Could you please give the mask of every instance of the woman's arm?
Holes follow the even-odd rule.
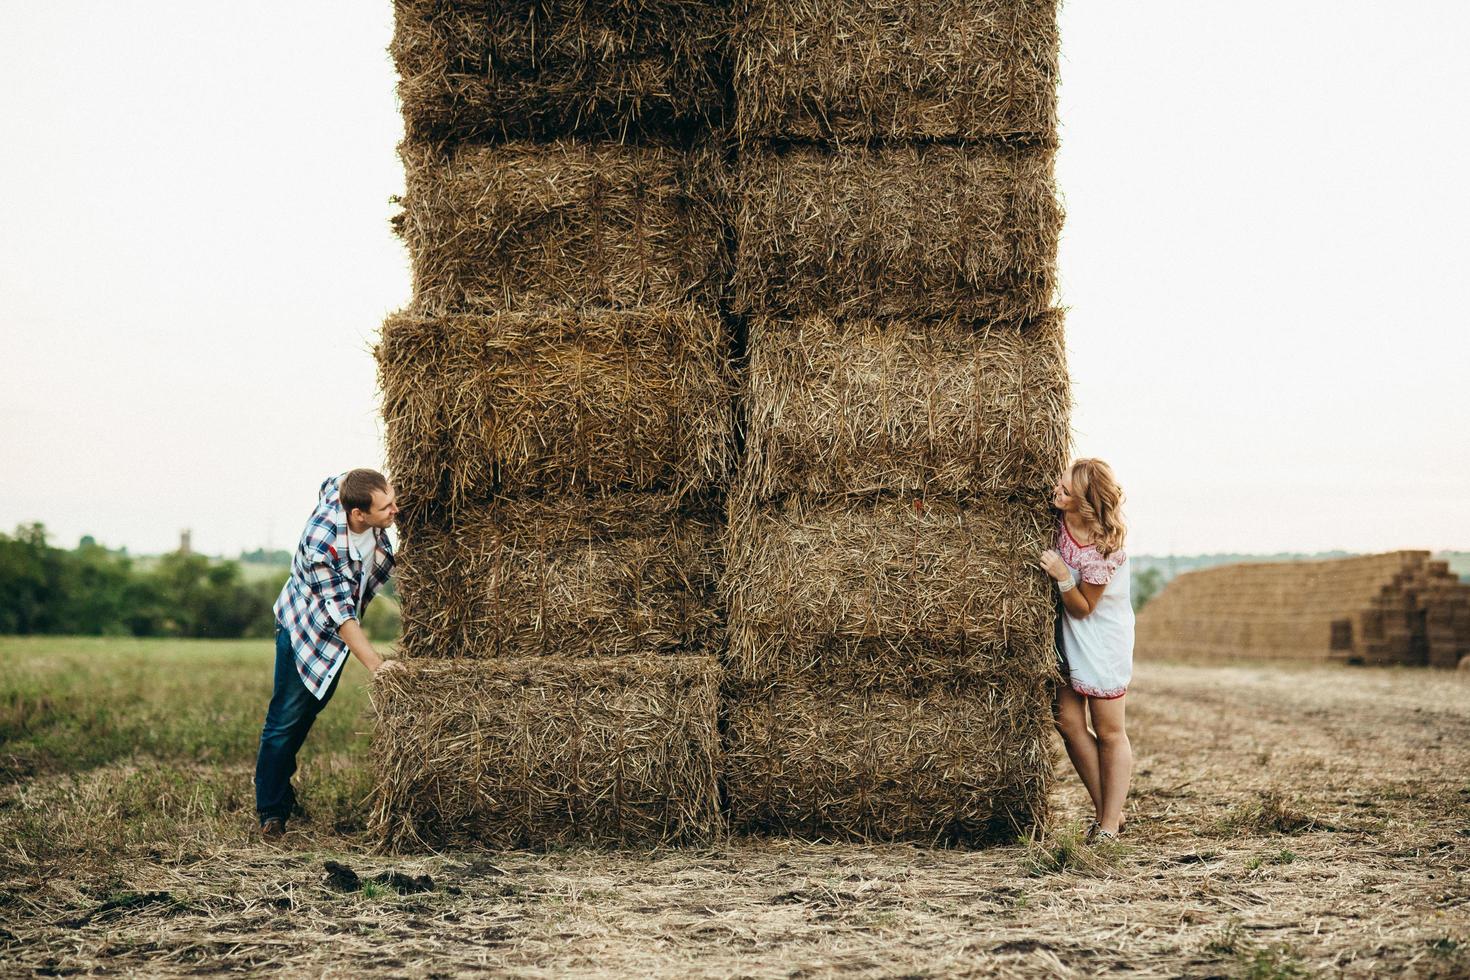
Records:
[[[1106,584],[1097,584],[1081,581],[1072,588],[1065,590],[1061,594],[1063,604],[1068,614],[1077,619],[1085,618],[1095,609],[1106,588]],[[1042,555],[1040,563],[1041,567],[1055,582],[1068,582],[1072,580],[1071,571],[1055,550],[1046,550]]]
[[[1095,609],[1106,588],[1106,584],[1096,584],[1083,581],[1079,581],[1074,588],[1061,593],[1063,604],[1068,614],[1077,619],[1085,618]]]

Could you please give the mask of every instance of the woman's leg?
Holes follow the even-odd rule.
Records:
[[[1056,723],[1071,761],[1089,794],[1096,812],[1102,811],[1102,783],[1098,742],[1088,728],[1086,714],[1086,699],[1063,681],[1058,685],[1056,701]]]
[[[1125,730],[1125,696],[1109,700],[1091,699],[1089,703],[1098,748],[1101,771],[1101,804],[1098,808],[1098,823],[1103,830],[1116,834],[1121,825],[1124,805],[1127,796],[1132,766],[1131,745]]]

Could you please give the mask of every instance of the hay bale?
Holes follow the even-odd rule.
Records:
[[[740,311],[845,315],[953,316],[977,319],[1017,320],[1045,314],[1053,301],[1056,249],[1063,217],[1052,179],[1052,154],[1048,149],[992,145],[905,144],[872,146],[748,146],[742,150],[730,192],[736,211],[735,305]]]
[[[579,134],[621,139],[665,131],[717,125],[724,117],[729,72],[725,38],[729,28],[728,4],[711,0],[621,0],[591,4],[575,0],[513,0],[493,3],[482,0],[395,0],[396,27],[390,50],[400,74],[399,94],[409,138],[420,141],[487,140]]]
[[[617,846],[705,842],[721,830],[717,777],[720,750],[717,720],[719,669],[713,656],[639,657],[589,661],[519,660],[466,663],[405,661],[404,669],[379,675],[371,692],[376,715],[373,750],[379,774],[372,828],[385,845],[399,848],[480,846],[541,848],[576,843]]]
[[[1031,680],[1054,671],[1052,593],[1036,561],[1050,543],[1051,517],[1044,505],[1027,501],[902,499],[813,501],[797,496],[774,508],[736,508],[726,535],[727,571],[720,584],[728,609],[729,647],[727,670],[744,684],[756,685],[815,675],[852,687],[898,686],[1005,675]]]
[[[394,225],[411,249],[415,305],[423,311],[463,308],[537,309],[546,306],[670,306],[701,299],[712,305],[728,274],[723,211],[716,199],[715,158],[703,150],[562,141],[546,144],[518,142],[494,146],[463,146],[447,152],[409,143],[402,147],[407,189]]]
[[[388,317],[377,352],[389,466],[404,501],[433,500],[453,506],[485,500],[493,495],[545,491],[659,490],[684,495],[720,482],[732,464],[733,388],[725,332],[718,316],[686,306],[634,310],[505,312],[423,315],[406,312]]]
[[[1057,129],[1058,37],[1055,0],[852,0],[743,0],[738,6],[735,48],[736,128],[741,136],[861,139],[874,137],[970,139],[1051,136]]]
[[[1068,458],[1070,401],[1061,313],[1052,313],[1024,332],[1007,325],[977,331],[970,323],[905,318],[843,321],[817,314],[786,320],[757,316],[750,325],[745,460],[741,479],[746,490],[763,499],[798,492],[816,496],[888,492],[956,495],[1048,490]]]
[[[566,658],[683,653],[717,648],[723,619],[714,594],[720,569],[719,532],[720,510],[716,501],[682,501],[668,494],[620,494],[604,496],[559,495],[542,499],[508,498],[478,507],[464,507],[438,522],[414,517],[403,523],[403,545],[397,575],[403,624],[402,646],[416,657],[484,659],[533,655]]]
[[[727,702],[725,781],[732,831],[794,835],[808,839],[982,844],[1013,841],[1018,833],[1045,822],[1053,752],[1050,719],[1051,686],[1036,679],[997,675],[998,681],[958,691],[938,689],[924,691],[856,690],[820,682],[792,682],[758,692],[738,692]]]
[[[1174,579],[1139,613],[1135,647],[1138,656],[1181,660],[1224,659],[1341,660],[1357,663],[1424,664],[1437,648],[1437,662],[1448,666],[1457,643],[1470,649],[1470,617],[1464,630],[1455,629],[1453,611],[1446,616],[1440,603],[1454,604],[1458,585],[1447,571],[1433,568],[1425,551],[1403,551],[1341,559],[1237,564],[1189,572]],[[1470,590],[1466,590],[1466,608],[1470,611]]]

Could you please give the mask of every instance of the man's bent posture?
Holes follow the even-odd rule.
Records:
[[[276,640],[274,690],[262,731],[255,777],[256,807],[263,834],[270,839],[281,836],[296,799],[291,783],[299,750],[316,717],[334,693],[349,651],[373,673],[393,665],[374,650],[360,623],[373,594],[388,579],[395,561],[386,531],[393,524],[398,510],[392,488],[380,473],[367,469],[356,469],[322,483],[318,504],[307,523],[292,563],[291,575],[275,604]]]

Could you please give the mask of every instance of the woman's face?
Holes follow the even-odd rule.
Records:
[[[1059,479],[1053,490],[1053,506],[1064,513],[1078,510],[1077,500],[1071,495],[1072,488],[1069,474],[1063,474]]]

